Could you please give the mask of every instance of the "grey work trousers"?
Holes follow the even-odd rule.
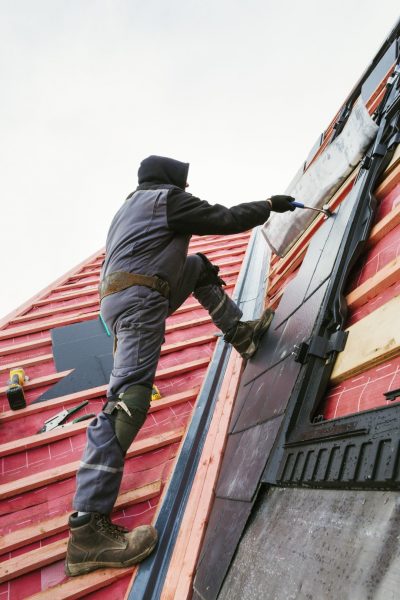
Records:
[[[143,286],[134,286],[104,298],[101,307],[102,316],[118,340],[107,396],[116,397],[133,385],[141,385],[152,388],[162,344],[164,340],[166,317],[171,314],[193,293],[202,306],[207,309],[214,323],[225,333],[239,321],[242,315],[241,311],[220,286],[212,284],[197,287],[198,280],[205,272],[204,262],[198,255],[192,255],[187,258],[178,284],[171,291],[169,301],[157,292]],[[84,512],[98,512],[104,514],[110,514],[117,498],[122,478],[124,463],[124,454],[115,435],[112,419],[102,411],[90,424],[87,430],[87,443],[77,475],[77,488],[73,504],[76,510]]]

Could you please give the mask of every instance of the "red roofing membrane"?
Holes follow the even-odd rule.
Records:
[[[0,329],[0,419],[1,433],[0,456],[1,471],[0,494],[0,600],[19,600],[27,597],[56,599],[79,598],[123,598],[134,569],[108,569],[71,579],[65,577],[63,567],[67,537],[67,520],[75,487],[75,474],[85,442],[86,421],[40,434],[36,433],[47,418],[86,399],[90,402],[78,415],[100,411],[105,398],[105,385],[39,403],[31,403],[68,372],[56,373],[50,332],[52,328],[97,318],[99,307],[97,288],[103,252],[99,252],[4,320]],[[128,452],[122,485],[113,520],[130,528],[153,520],[181,443],[214,349],[217,331],[206,311],[191,297],[167,321],[166,334],[155,382],[163,397],[153,403],[145,424]],[[191,252],[202,251],[219,266],[229,294],[233,291],[250,235],[246,233],[233,236],[193,236],[190,247]],[[10,368],[22,366],[30,379],[25,387],[27,408],[11,411],[5,394]]]

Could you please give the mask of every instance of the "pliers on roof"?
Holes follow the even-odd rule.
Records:
[[[68,417],[72,414],[76,412],[88,404],[88,401],[84,401],[76,406],[69,409],[65,409],[59,413],[50,418],[46,420],[41,428],[37,433],[47,432],[63,424]],[[94,414],[86,414],[77,418],[69,423],[75,423],[97,416]]]

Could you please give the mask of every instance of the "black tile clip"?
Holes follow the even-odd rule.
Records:
[[[400,396],[400,388],[394,390],[386,392],[383,394],[386,398],[389,401],[393,401],[398,397]]]
[[[320,336],[315,336],[308,341],[310,342],[303,342],[300,344],[295,346],[292,353],[295,361],[304,364],[307,360],[309,356],[314,356],[323,359],[327,359],[332,352],[340,352],[344,349],[349,332],[340,330],[334,333],[328,338]]]

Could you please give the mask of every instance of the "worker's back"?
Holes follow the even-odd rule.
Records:
[[[106,245],[106,256],[102,271],[102,278],[109,273],[117,271],[125,271],[147,275],[157,275],[166,280],[173,285],[178,278],[184,263],[190,238],[190,234],[179,234],[168,228],[167,215],[167,196],[170,189],[175,186],[166,184],[150,186],[154,189],[140,189],[135,191],[124,203],[116,214],[112,222],[108,233]]]

